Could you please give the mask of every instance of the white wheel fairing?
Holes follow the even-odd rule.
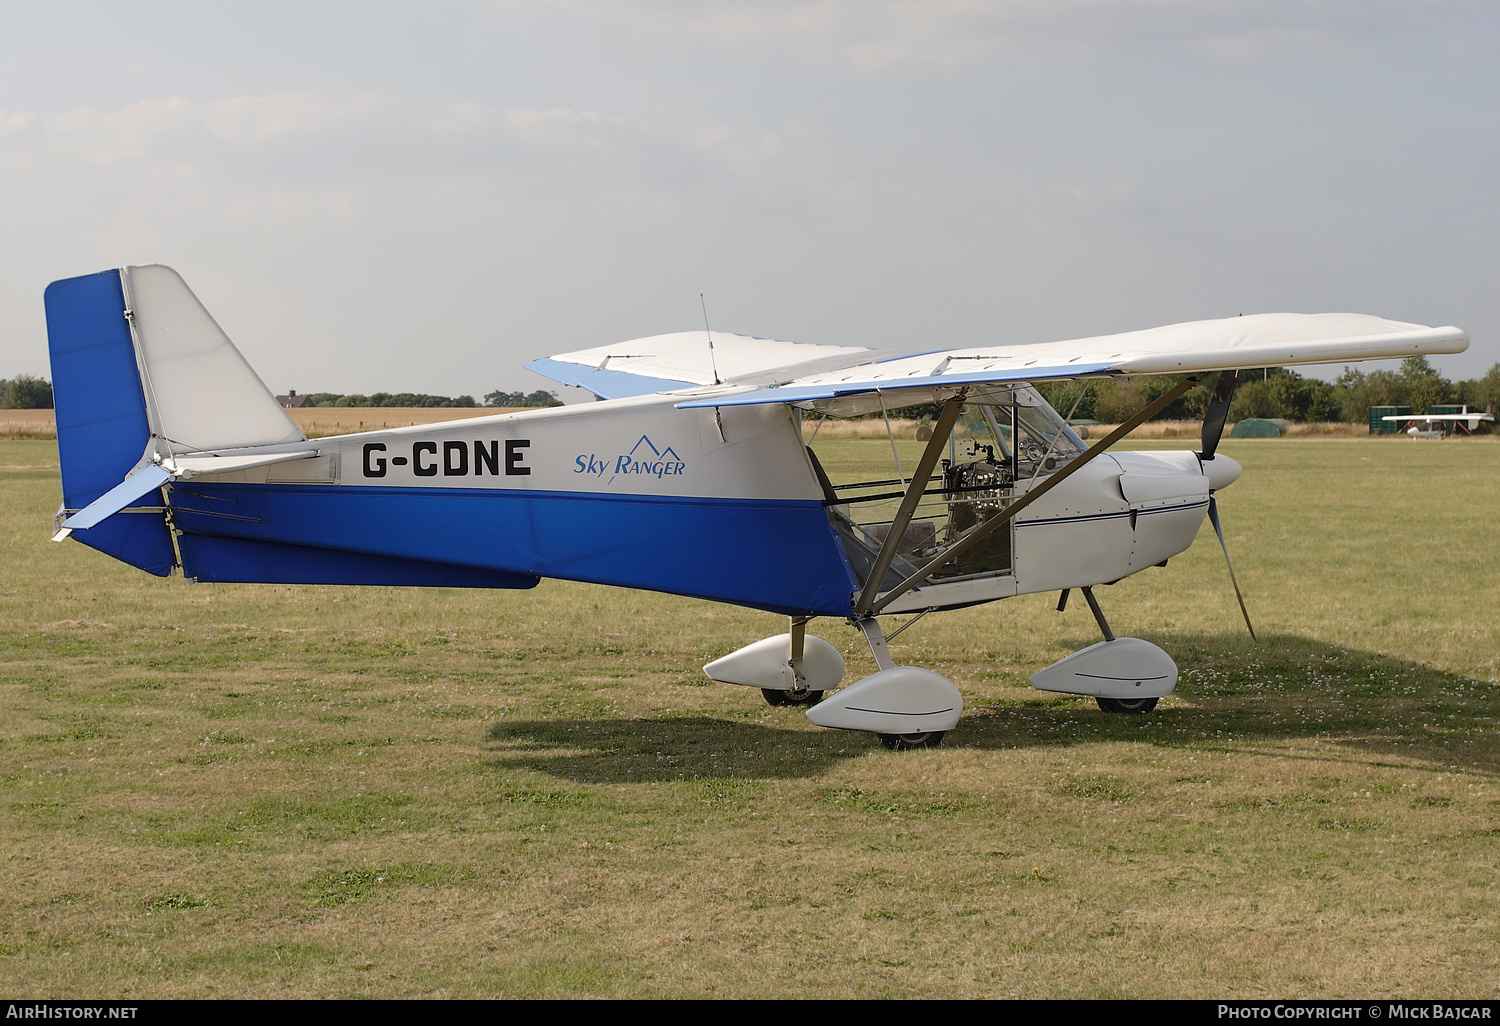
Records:
[[[711,679],[719,682],[777,691],[827,691],[837,687],[846,671],[842,655],[824,639],[810,635],[805,636],[802,668],[804,679],[799,684],[790,665],[790,633],[785,633],[755,642],[704,666],[704,671]]]
[[[899,666],[875,673],[839,691],[808,711],[806,715],[811,722],[824,727],[870,731],[883,734],[904,734],[948,730],[956,726],[962,714],[963,702],[961,694],[951,682],[934,672],[916,667]]]
[[[1165,697],[1173,692],[1178,676],[1177,667],[1169,655],[1156,645],[1138,638],[1123,637],[1093,645],[1072,654],[1031,676],[1030,685],[1039,690],[1114,699],[1137,699]]]

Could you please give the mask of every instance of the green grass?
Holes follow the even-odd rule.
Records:
[[[1261,641],[1246,638],[1211,530],[1184,556],[1099,592],[1114,628],[1162,644],[1183,669],[1178,691],[1150,717],[1109,717],[1084,700],[1030,691],[1026,675],[1097,637],[1086,608],[1039,595],[927,618],[892,643],[897,660],[938,670],[965,691],[966,716],[941,750],[888,753],[866,734],[823,731],[751,691],[706,682],[701,663],[785,627],[776,617],[688,600],[550,581],[530,592],[204,586],[147,577],[76,544],[46,541],[59,494],[51,442],[0,442],[0,510],[0,694],[0,987],[15,997],[420,996],[1029,996],[1495,996],[1500,974],[1495,881],[1500,841],[1500,647],[1495,620],[1500,561],[1489,514],[1500,502],[1500,444],[1351,439],[1225,442],[1247,472],[1220,500],[1231,547]],[[819,443],[834,480],[889,451],[883,439]],[[846,655],[851,682],[874,668],[851,628],[821,620],[814,627]]]

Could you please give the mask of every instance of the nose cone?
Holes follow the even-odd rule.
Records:
[[[1216,491],[1234,483],[1239,477],[1242,471],[1241,464],[1229,457],[1221,453],[1216,453],[1212,460],[1202,460],[1202,469],[1209,482],[1210,489]]]

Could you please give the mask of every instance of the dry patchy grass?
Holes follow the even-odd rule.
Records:
[[[1455,996],[1494,997],[1500,977],[1496,924],[1497,553],[1488,518],[1500,487],[1500,447],[1468,442],[1419,445],[1355,439],[1224,443],[1247,474],[1221,497],[1226,526],[1262,641],[1245,639],[1211,533],[1182,558],[1100,592],[1115,629],[1162,643],[1184,670],[1178,692],[1152,717],[1106,717],[1087,702],[1026,689],[1026,675],[1096,637],[1081,603],[1058,616],[1045,595],[927,618],[892,644],[898,659],[948,674],[966,693],[966,718],[941,750],[889,754],[866,735],[817,730],[796,710],[767,708],[756,693],[706,682],[702,662],[785,627],[776,617],[682,599],[549,581],[529,592],[207,586],[152,579],[77,545],[46,542],[57,494],[55,449],[45,442],[0,443],[4,472],[0,756],[0,986],[15,997],[398,996]],[[823,462],[854,471],[888,443],[831,438]],[[852,630],[820,620],[857,677],[874,669]]]

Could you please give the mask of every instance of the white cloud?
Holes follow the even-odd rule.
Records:
[[[590,295],[652,285],[662,259],[673,288],[702,261],[755,261],[739,218],[769,222],[837,200],[853,170],[827,133],[799,123],[771,130],[726,123],[649,126],[584,108],[427,104],[387,96],[304,91],[195,100],[176,95],[107,108],[79,107],[52,116],[7,112],[0,135],[0,161],[10,186],[0,197],[0,217],[25,244],[0,261],[0,297],[31,317],[46,280],[124,263],[168,262],[208,287],[219,295],[234,281],[224,315],[235,324],[266,323],[262,304],[273,299],[280,336],[268,352],[265,373],[297,383],[305,374],[338,388],[375,388],[397,376],[407,341],[434,330],[433,306],[443,309],[451,347],[473,346],[496,331],[494,305],[507,296],[524,307],[552,308],[539,294],[580,289]],[[577,346],[561,341],[503,356],[484,350],[497,384],[513,380],[525,359]],[[503,282],[494,293],[441,299],[482,268]],[[414,298],[393,308],[366,294],[375,282]],[[329,338],[362,346],[357,368],[341,365]],[[437,367],[420,390],[453,392]],[[630,306],[615,297],[606,316],[629,316]],[[731,248],[704,238],[707,232],[735,240]]]
[[[141,101],[113,109],[78,107],[48,118],[25,112],[0,112],[0,158],[13,162],[24,159],[58,169],[94,165],[170,178],[209,178],[242,184],[275,163],[277,180],[355,178],[415,170],[444,171],[465,163],[463,153],[482,154],[491,169],[496,148],[508,148],[511,153],[615,145],[642,130],[592,112],[560,108],[495,110],[477,104],[427,105],[370,94],[334,98],[315,90],[275,95],[242,95],[195,102],[179,96]]]
[[[1227,310],[1340,306],[1481,329],[1491,320],[1496,206],[1488,177],[1497,135],[1490,40],[1500,16],[1457,0],[1257,0],[963,0],[708,4],[645,0],[515,0],[472,19],[476,5],[454,1],[408,25],[377,4],[341,64],[328,39],[348,44],[346,26],[329,22],[311,37],[237,40],[207,67],[176,56],[206,52],[201,35],[122,47],[112,35],[89,53],[153,53],[149,85],[98,62],[96,89],[11,90],[0,118],[0,215],[9,244],[0,258],[0,333],[41,355],[8,369],[45,372],[38,297],[47,280],[130,261],[176,264],[230,328],[256,326],[257,365],[282,388],[464,390],[521,384],[513,369],[530,357],[697,323],[697,293],[707,291],[717,325],[816,341],[888,343],[999,330],[1036,338],[1114,330]]]
[[[0,110],[0,137],[25,130],[37,121],[35,115],[28,113],[14,113]]]
[[[1337,57],[1398,50],[1410,44],[1413,33],[1436,34],[1450,48],[1468,49],[1480,45],[1466,32],[1472,21],[1484,14],[1483,0],[1195,0],[741,0],[731,5],[707,0],[535,0],[539,4],[658,37],[688,37],[717,43],[773,47],[807,61],[849,64],[868,72],[965,65],[996,58],[1027,59],[1046,53],[1088,53],[1143,46],[1175,46],[1222,59],[1267,60],[1298,54]]]

